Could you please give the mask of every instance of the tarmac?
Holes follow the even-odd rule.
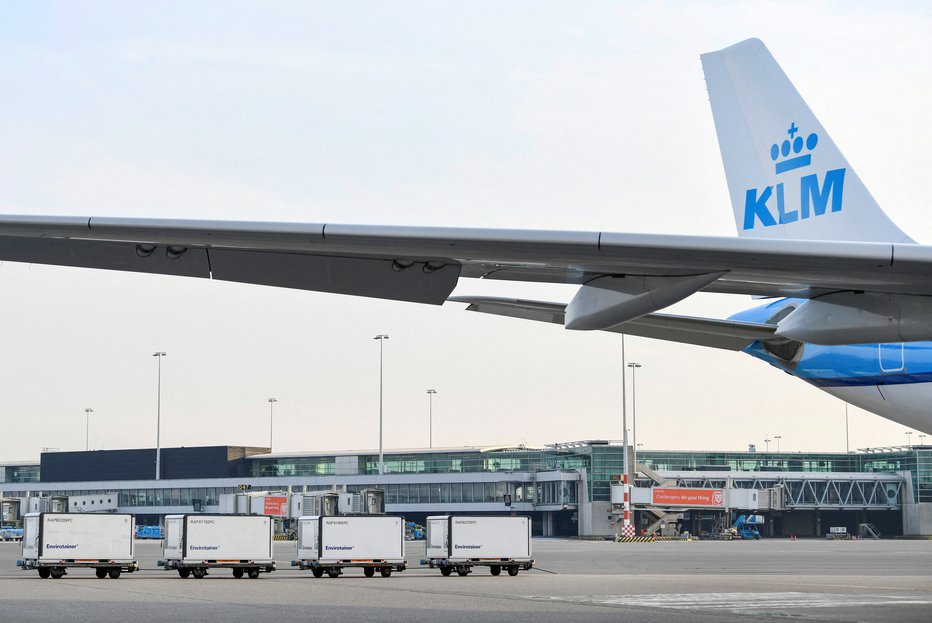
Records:
[[[229,570],[215,570],[203,579],[183,579],[156,566],[162,550],[159,541],[139,541],[136,547],[141,571],[115,579],[97,580],[92,570],[72,569],[62,580],[40,579],[35,571],[21,571],[14,565],[21,552],[17,543],[0,543],[0,621],[52,621],[87,622],[179,620],[204,621],[351,621],[364,619],[407,623],[448,621],[495,622],[508,621],[723,622],[793,618],[800,621],[932,622],[932,540],[837,541],[776,539],[744,542],[697,542],[617,543],[558,539],[534,539],[535,569],[510,577],[504,573],[494,578],[484,567],[465,577],[447,577],[417,564],[424,553],[423,541],[407,543],[408,570],[388,577],[364,578],[361,569],[348,569],[340,578],[318,578],[290,566],[296,549],[293,542],[276,542],[277,570],[258,579],[234,579]]]

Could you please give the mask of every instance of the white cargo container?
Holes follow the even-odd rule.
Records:
[[[273,519],[266,516],[202,514],[166,515],[163,557],[157,564],[167,569],[177,570],[182,579],[192,576],[199,579],[205,577],[209,568],[231,568],[234,577],[241,578],[244,574],[253,579],[258,578],[261,572],[272,572],[275,568],[273,553]]]
[[[426,553],[427,557],[421,564],[439,568],[443,576],[448,576],[455,570],[461,577],[469,574],[473,566],[488,566],[492,575],[499,575],[504,567],[511,576],[517,575],[520,569],[531,569],[534,561],[531,557],[531,519],[525,516],[431,516],[427,517]]]
[[[122,571],[132,572],[138,569],[134,554],[135,521],[132,514],[57,513],[27,513],[24,518],[24,528],[22,544],[22,559],[16,562],[23,569],[37,569],[40,577],[57,579],[66,574],[68,568],[80,567],[94,568],[98,578],[118,578]]]
[[[362,567],[366,577],[373,577],[377,569],[384,578],[390,576],[393,570],[404,571],[406,567],[404,556],[404,518],[380,515],[359,515],[355,516],[305,516],[298,519],[297,559],[291,565],[306,569],[311,569],[315,577],[321,577],[325,572],[331,577],[338,577],[346,567]]]

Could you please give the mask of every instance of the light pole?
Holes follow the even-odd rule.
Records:
[[[637,453],[636,430],[636,370],[642,367],[642,365],[635,362],[627,363],[627,367],[632,368],[632,435],[633,455],[632,459],[634,474],[637,474]]]
[[[630,503],[627,497],[629,490],[628,435],[626,415],[626,406],[625,335],[621,335],[622,382],[621,386],[622,392],[622,410],[623,450],[623,489],[625,496],[623,516],[623,536],[631,536],[629,533],[631,529]]]
[[[429,407],[429,448],[432,449],[432,398],[438,392],[434,389],[427,389],[426,392],[428,397]]]
[[[270,439],[269,448],[271,453],[273,445],[273,409],[274,403],[278,401],[277,398],[271,397],[268,400],[270,407]]]
[[[626,485],[627,483],[629,474],[628,469],[629,464],[628,459],[628,432],[626,412],[626,399],[625,346],[625,335],[622,333],[621,340],[622,376],[622,382],[621,386],[622,392],[622,409],[623,449],[623,472]]]
[[[912,431],[906,431],[905,434],[907,435],[908,441],[908,446],[911,446],[911,435],[913,434]]]
[[[166,356],[166,353],[160,351],[153,354],[152,356],[157,357],[158,361],[157,405],[157,427],[156,460],[156,468],[155,479],[160,481],[160,411],[161,389],[161,363],[162,357]]]
[[[780,435],[775,435],[774,438],[776,440],[777,446],[777,453],[781,452],[780,451],[780,439],[783,437]]]
[[[846,453],[850,452],[849,435],[849,429],[848,408],[848,404],[849,403],[845,402],[845,420],[846,442]]]
[[[768,452],[769,454],[769,444],[771,440],[772,439],[766,438],[764,439],[765,445],[765,452]]]
[[[90,450],[89,449],[89,414],[93,412],[93,409],[89,408],[85,408],[84,410],[86,417],[86,451]]]
[[[390,338],[384,334],[380,334],[372,338],[379,341],[379,354],[380,352],[379,367],[379,451],[378,472],[380,475],[384,473],[383,434],[383,351],[384,341]]]

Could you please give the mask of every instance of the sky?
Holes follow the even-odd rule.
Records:
[[[242,2],[13,2],[0,8],[0,213],[523,228],[734,236],[735,229],[698,55],[756,36],[763,39],[881,205],[918,242],[932,242],[931,195],[932,11],[923,3],[889,2]],[[274,397],[274,451],[369,449],[378,447],[379,344],[371,338],[384,332],[384,448],[428,446],[428,388],[433,388],[433,446],[528,444],[621,437],[620,337],[463,312],[462,304],[437,307],[240,284],[7,263],[0,264],[0,423],[0,461],[37,459],[42,449],[106,449],[155,446],[158,351],[162,351],[161,445],[269,445],[269,397]],[[626,342],[628,359],[642,364],[637,377],[637,441],[646,449],[744,449],[780,435],[782,451],[845,450],[845,404],[746,355],[630,337]],[[851,407],[850,448],[903,444],[907,428]],[[463,280],[455,292],[568,301],[572,288]],[[670,308],[671,312],[724,318],[755,303],[745,296],[697,295]]]

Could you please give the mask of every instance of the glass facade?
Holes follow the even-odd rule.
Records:
[[[35,465],[11,466],[4,467],[5,482],[16,483],[25,483],[40,482],[40,465]]]

